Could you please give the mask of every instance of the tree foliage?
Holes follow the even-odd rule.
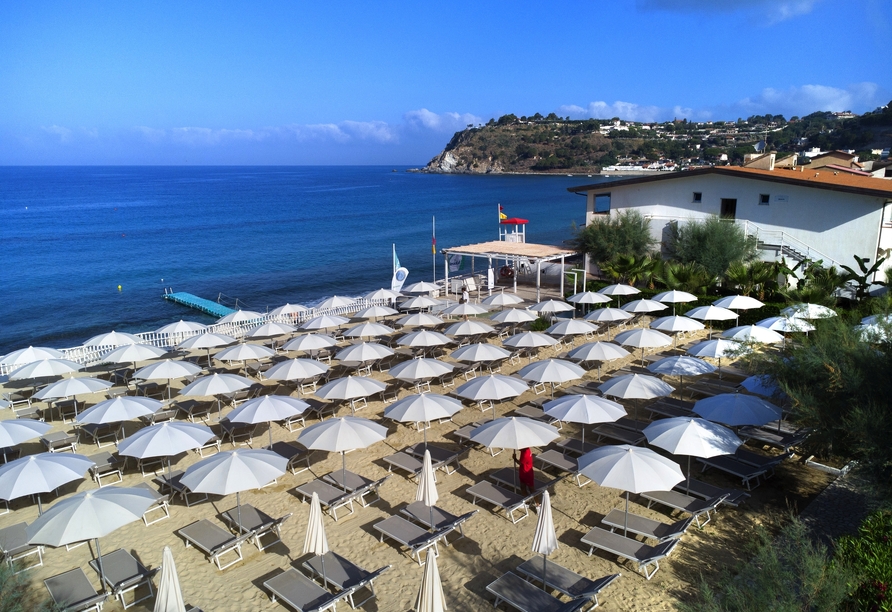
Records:
[[[31,585],[25,574],[14,574],[15,570],[4,562],[0,567],[0,612],[61,612],[65,608],[61,605],[55,605],[47,601],[35,601],[34,593],[30,593]]]
[[[667,248],[671,258],[684,263],[699,263],[713,278],[723,278],[731,264],[737,262],[749,262],[755,259],[758,252],[756,237],[746,235],[742,227],[730,221],[711,216],[703,220],[691,220],[683,224],[673,224],[670,239]]]
[[[650,222],[635,210],[628,210],[619,213],[597,218],[589,225],[579,230],[574,239],[574,248],[590,256],[592,260],[600,266],[621,255],[642,258],[654,247],[655,243],[650,232]]]

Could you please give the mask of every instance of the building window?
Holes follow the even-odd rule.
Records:
[[[697,203],[698,203],[702,202],[702,193],[700,192],[693,192],[693,195],[692,202]]]
[[[610,213],[610,202],[611,196],[609,192],[605,194],[599,194],[595,195],[595,202],[594,211],[597,215],[597,213]]]
[[[769,205],[770,198],[770,194],[760,194],[759,197],[759,205]]]

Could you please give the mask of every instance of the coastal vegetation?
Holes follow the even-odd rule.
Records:
[[[745,264],[753,261],[758,253],[757,239],[753,236],[748,236],[740,225],[712,216],[702,220],[691,220],[681,224],[675,223],[670,226],[670,236],[666,244],[666,250],[669,258],[684,263],[694,263],[700,265],[712,278],[723,279],[732,264]]]

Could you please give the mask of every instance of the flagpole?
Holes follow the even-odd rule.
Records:
[[[392,258],[393,274],[395,274],[397,269],[396,263],[395,244],[396,243],[392,243]]]
[[[436,244],[435,221],[435,216],[432,216],[432,273],[433,275],[432,282],[436,282]]]

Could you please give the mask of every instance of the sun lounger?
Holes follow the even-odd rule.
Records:
[[[468,488],[466,492],[472,496],[472,502],[476,507],[478,499],[488,502],[505,511],[508,519],[515,524],[529,515],[528,504],[531,503],[536,494],[536,492],[526,497],[489,482],[480,482]],[[514,512],[522,510],[525,514],[515,519]]]
[[[175,406],[184,416],[194,423],[201,420],[205,421],[209,420],[211,411],[217,404],[209,402],[201,402],[194,400],[178,401]]]
[[[225,418],[218,423],[222,432],[221,439],[223,441],[229,440],[232,446],[245,445],[250,448],[259,425],[251,423],[235,423]]]
[[[168,408],[157,411],[153,414],[139,417],[140,421],[147,425],[150,425],[172,420],[176,417],[179,411],[175,408]]]
[[[380,499],[379,489],[390,476],[389,474],[381,479],[377,480],[372,480],[347,470],[336,470],[322,477],[323,479],[339,488],[353,493],[356,495],[354,499],[358,500],[363,507],[367,507]],[[368,501],[364,498],[368,495],[373,495],[374,499]]]
[[[636,563],[638,571],[642,572],[646,579],[650,580],[659,568],[659,561],[670,554],[679,541],[675,539],[660,543],[656,546],[650,546],[634,539],[596,527],[582,537],[581,542],[590,547],[589,557],[596,548]],[[652,572],[647,569],[649,565],[654,565]]]
[[[334,552],[330,551],[321,556],[317,555],[303,563],[303,567],[319,580],[323,579],[323,560],[324,562],[324,580],[328,583],[343,591],[348,590],[347,600],[353,609],[366,603],[376,596],[373,583],[376,578],[392,567],[387,565],[372,572],[366,570]],[[357,603],[354,599],[354,594],[365,586],[370,594],[364,599]]]
[[[44,580],[44,583],[54,602],[63,612],[82,612],[90,610],[100,611],[108,596],[104,590],[98,593],[87,577],[82,568],[79,567]]]
[[[452,542],[464,538],[463,524],[472,518],[479,510],[474,510],[468,513],[458,516],[452,514],[435,506],[431,507],[425,505],[420,501],[416,501],[401,510],[401,514],[425,527],[429,529],[442,530],[449,529],[449,531],[459,530],[460,536]],[[444,541],[448,547],[450,543],[444,535]]]
[[[611,423],[606,423],[593,428],[593,433],[598,436],[598,442],[605,438],[618,441],[627,444],[635,446],[641,444],[647,437],[642,433],[633,431],[616,425]]]
[[[702,471],[713,468],[733,476],[741,479],[743,486],[744,484],[748,491],[759,484],[759,477],[765,475],[767,470],[758,468],[741,462],[728,456],[717,456],[709,458],[699,458],[698,460],[703,466]]]
[[[311,453],[307,450],[285,441],[278,441],[265,448],[274,452],[288,460],[287,468],[291,470],[292,474],[296,474],[310,469],[310,465],[309,458]],[[302,463],[307,466],[300,469],[296,467]]]
[[[692,478],[690,480],[690,489],[688,489],[688,483],[687,479],[674,487],[674,490],[705,500],[721,496],[725,496],[722,504],[729,505],[734,507],[738,506],[751,496],[750,494],[737,489],[720,487]]]
[[[401,451],[388,456],[386,456],[382,459],[388,466],[388,472],[392,472],[394,468],[407,472],[410,478],[417,478],[423,467],[423,461],[405,452]]]
[[[458,429],[452,432],[455,437],[463,444],[468,445],[473,443],[470,440],[472,432],[484,423],[478,422],[473,422]],[[493,456],[495,456],[502,452],[502,449],[496,450],[493,448],[489,448],[483,447]]]
[[[626,416],[618,419],[611,424],[640,434],[650,423],[649,421],[643,421]]]
[[[115,457],[107,451],[104,451],[90,456],[89,459],[93,461],[95,465],[88,470],[99,487],[109,484],[116,484],[122,482],[121,462],[119,458]],[[105,477],[112,477],[113,475],[119,479],[110,483],[103,483],[101,479]]]
[[[602,523],[610,527],[612,531],[618,529],[625,529],[629,532],[662,542],[679,538],[683,535],[694,521],[693,516],[671,524],[667,524],[632,513],[626,514],[623,510],[613,509],[602,519]]]
[[[169,495],[161,494],[145,482],[137,483],[132,487],[143,489],[149,492],[156,500],[155,504],[149,507],[143,514],[142,518],[146,526],[150,525],[170,517],[169,504]],[[150,521],[148,518],[149,514],[155,511],[161,511],[162,515]]]
[[[432,464],[435,469],[441,469],[449,476],[460,468],[459,459],[464,450],[455,451],[428,444],[419,443],[408,447],[403,451],[418,458],[423,458],[425,450],[429,451],[431,456]],[[450,470],[449,465],[454,463],[454,467]]]
[[[486,590],[495,596],[494,608],[498,608],[501,603],[505,603],[523,612],[576,612],[592,602],[592,597],[586,596],[579,597],[569,602],[564,602],[513,573],[509,572],[487,585]]]
[[[22,522],[0,529],[0,553],[5,561],[16,574],[43,565],[43,556],[44,548],[40,545],[30,545],[26,534],[27,522]],[[16,562],[33,555],[37,555],[37,563],[21,567],[16,570]]]
[[[263,585],[270,594],[270,598],[273,603],[279,600],[287,606],[298,612],[323,612],[327,611],[336,612],[336,606],[337,602],[348,597],[352,593],[352,589],[342,590],[334,594],[320,586],[292,567],[284,572],[264,582]]]
[[[597,443],[587,442],[583,443],[580,439],[574,438],[566,438],[556,442],[555,446],[560,449],[565,454],[581,455],[600,447],[602,445]]]
[[[394,515],[374,524],[373,528],[380,533],[380,541],[383,542],[385,537],[395,540],[410,550],[411,556],[422,566],[424,562],[419,554],[432,546],[437,557],[438,555],[438,541],[444,538],[452,529],[445,529],[437,530],[432,533],[399,516]]]
[[[186,547],[193,546],[202,551],[210,562],[214,563],[221,571],[242,560],[241,544],[254,536],[250,533],[235,536],[205,518],[178,529],[177,533],[184,539]],[[234,553],[237,557],[225,565],[221,564],[221,557],[228,553]]]
[[[2,447],[0,450],[0,459],[2,459],[3,463],[7,463],[19,458],[21,455],[21,449],[17,447]]]
[[[178,496],[183,500],[187,507],[189,507],[194,504],[203,502],[209,499],[207,493],[194,493],[182,484],[181,480],[184,474],[183,470],[176,470],[172,472],[160,475],[154,479],[162,491],[168,489],[172,496]],[[193,499],[190,503],[190,495],[195,496],[202,496],[197,499]]]
[[[690,408],[687,408],[661,401],[656,401],[646,406],[645,408],[650,414],[652,419],[654,415],[658,415],[670,418],[681,417],[689,417],[693,414]]]
[[[534,460],[545,466],[573,476],[577,486],[581,488],[592,481],[581,474],[578,469],[578,460],[553,449],[549,449],[535,456]],[[584,477],[585,482],[581,481]]]
[[[128,552],[122,548],[102,556],[102,566],[105,583],[112,591],[114,597],[118,598],[124,609],[131,607],[136,604],[154,597],[151,579],[159,569],[149,570]],[[126,603],[124,595],[135,590],[142,585],[146,585],[148,594],[141,598]],[[89,561],[90,566],[98,573],[100,568],[96,559]]]
[[[303,501],[308,502],[311,500],[313,492],[316,492],[320,500],[323,509],[327,512],[337,521],[337,510],[348,506],[351,514],[354,512],[353,502],[356,497],[356,493],[343,490],[318,478],[317,479],[301,485],[294,489],[295,493],[301,497]]]
[[[541,407],[536,406],[531,403],[527,403],[513,410],[513,413],[518,415],[540,421],[554,426],[561,430],[563,423],[558,420],[546,415]]]
[[[91,438],[98,448],[119,443],[119,436],[123,439],[123,423],[96,424],[92,423],[86,424],[80,424],[77,429],[81,433]],[[108,442],[103,445],[103,441]]]
[[[595,607],[599,606],[598,594],[620,577],[619,573],[606,576],[596,580],[591,580],[550,560],[545,559],[545,570],[546,590],[552,589],[571,598],[575,598],[587,596],[591,599]],[[543,560],[539,557],[532,557],[517,567],[516,572],[531,582],[543,582]]]
[[[702,527],[711,520],[710,512],[715,512],[720,504],[728,497],[723,495],[707,500],[702,500],[674,491],[653,491],[640,494],[648,501],[648,509],[655,503],[659,503],[675,510],[688,513],[694,517],[698,527]],[[707,519],[701,523],[700,519],[704,514]]]
[[[766,470],[766,479],[774,474],[774,469],[784,461],[792,456],[792,452],[787,452],[780,455],[770,456],[754,452],[740,446],[732,457],[742,463]]]
[[[746,441],[755,440],[765,445],[781,449],[785,452],[790,452],[792,448],[802,444],[810,433],[809,429],[800,429],[793,433],[787,433],[779,432],[765,428],[753,427],[741,427],[738,431],[739,436]]]
[[[233,508],[222,513],[221,517],[234,532],[245,534],[251,534],[253,543],[258,550],[262,551],[269,547],[281,542],[281,526],[293,513],[289,513],[277,519],[270,516],[249,504],[245,504],[237,508]],[[260,539],[266,536],[272,536],[273,540],[264,544]]]
[[[518,472],[516,469],[507,467],[498,469],[489,473],[488,478],[494,482],[517,492],[520,486],[518,478]],[[559,477],[549,481],[545,481],[535,478],[533,488],[534,492],[538,494],[548,488],[552,488],[563,477]]]
[[[40,439],[41,443],[44,445],[48,452],[56,452],[69,451],[76,453],[78,441],[77,435],[73,435],[68,433],[56,431],[45,434]]]

